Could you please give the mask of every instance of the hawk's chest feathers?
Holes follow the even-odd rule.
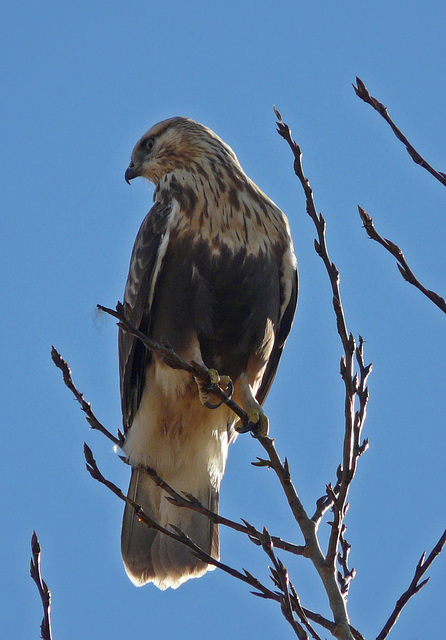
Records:
[[[160,269],[153,301],[153,317],[155,334],[158,326],[168,331],[176,343],[192,329],[210,348],[220,350],[218,345],[237,346],[237,350],[246,353],[254,346],[262,343],[268,321],[277,324],[281,305],[281,267],[287,242],[287,222],[281,211],[247,179],[236,186],[226,178],[227,185],[223,191],[216,181],[207,181],[199,174],[192,186],[189,175],[176,172],[160,180],[154,198],[167,205],[169,197],[172,208],[159,257]]]
[[[153,198],[164,204],[172,204],[172,213],[168,222],[169,233],[180,241],[186,239],[194,243],[206,242],[213,254],[222,254],[227,251],[233,254],[243,251],[246,255],[273,254],[280,260],[289,237],[288,225],[285,217],[278,207],[250,181],[244,173],[236,169],[231,170],[227,167],[214,168],[212,176],[201,167],[195,171],[185,170],[165,175],[158,184]]]

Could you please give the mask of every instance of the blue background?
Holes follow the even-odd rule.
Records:
[[[298,312],[276,381],[266,405],[279,453],[288,456],[298,494],[310,513],[340,461],[343,426],[343,385],[338,372],[341,349],[335,326],[328,278],[313,248],[314,233],[286,144],[277,136],[272,105],[276,104],[303,150],[305,170],[315,191],[316,205],[326,218],[329,252],[339,269],[349,331],[365,336],[365,360],[374,362],[365,432],[372,446],[362,459],[351,492],[347,536],[353,546],[349,563],[358,570],[348,599],[352,623],[368,638],[375,637],[410,580],[422,550],[431,549],[444,529],[445,443],[445,315],[401,278],[390,255],[367,238],[356,211],[359,203],[372,215],[379,232],[401,245],[410,264],[425,285],[444,294],[445,188],[414,164],[381,118],[355,96],[351,85],[357,74],[388,109],[407,136],[438,170],[445,170],[445,11],[441,2],[403,0],[366,2],[284,0],[276,7],[268,1],[82,2],[16,2],[3,8],[0,42],[2,60],[1,179],[2,207],[2,366],[0,372],[3,432],[0,598],[4,638],[38,638],[41,612],[37,591],[28,575],[30,533],[36,529],[43,547],[43,574],[53,592],[54,639],[152,637],[206,638],[295,637],[275,605],[252,597],[247,587],[216,570],[173,591],[161,592],[151,586],[137,589],[127,579],[120,560],[119,537],[122,504],[84,471],[82,443],[89,442],[104,473],[125,489],[129,473],[103,437],[90,431],[49,357],[53,343],[72,366],[74,378],[100,418],[112,431],[120,426],[115,322],[96,313],[96,303],[113,306],[122,296],[133,239],[151,202],[152,186],[136,180],[130,189],[122,179],[135,141],[155,122],[174,115],[187,115],[211,127],[234,148],[246,172],[289,215],[302,279]],[[246,435],[232,447],[222,488],[221,513],[235,519],[242,517],[288,540],[302,542],[273,473],[249,465],[264,450]],[[445,561],[442,556],[429,571],[431,582],[406,608],[391,638],[408,640],[439,637],[444,624]],[[244,537],[222,530],[222,559],[237,568],[244,567],[267,581],[267,558]],[[306,561],[278,554],[288,565],[304,606],[329,614],[322,587]],[[324,546],[329,527],[323,523],[320,534]]]

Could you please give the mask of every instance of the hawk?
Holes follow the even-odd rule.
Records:
[[[134,244],[124,296],[124,309],[129,322],[157,342],[166,341],[185,360],[207,365],[218,380],[217,371],[231,378],[234,388],[233,398],[249,415],[250,425],[259,436],[268,433],[268,422],[262,407],[274,378],[294,316],[297,299],[297,267],[288,222],[281,210],[246,176],[233,150],[208,128],[190,119],[176,116],[156,124],[136,143],[125,176],[127,183],[140,175],[155,184],[154,204],[141,225]],[[124,450],[132,467],[129,495],[150,517],[166,528],[174,524],[212,557],[219,559],[219,528],[203,515],[172,505],[143,469],[151,466],[175,491],[190,493],[211,511],[218,512],[219,491],[230,445],[237,433],[236,415],[224,404],[212,410],[204,406],[210,397],[189,372],[172,369],[134,337],[121,329],[119,333],[120,384],[125,438]],[[152,582],[161,589],[175,588],[190,578],[198,577],[213,567],[196,558],[186,546],[142,524],[132,509],[125,505],[120,546],[127,574],[137,586]]]

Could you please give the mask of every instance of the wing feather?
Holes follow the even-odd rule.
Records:
[[[275,377],[284,346],[286,340],[290,332],[294,317],[298,295],[298,272],[296,266],[291,273],[291,285],[288,302],[286,300],[277,328],[274,346],[259,388],[256,395],[256,400],[262,405],[265,401]]]
[[[135,241],[130,262],[129,272],[124,295],[124,305],[127,318],[132,325],[148,335],[150,334],[151,310],[155,287],[162,267],[162,261],[168,241],[168,219],[172,209],[170,205],[164,205],[156,201],[142,223]],[[124,433],[130,428],[141,399],[144,388],[146,370],[151,358],[151,354],[137,338],[120,329],[118,337],[121,400],[123,419]]]

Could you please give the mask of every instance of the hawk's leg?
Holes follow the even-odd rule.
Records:
[[[263,410],[262,406],[258,403],[254,396],[250,385],[245,376],[241,376],[237,382],[236,387],[236,391],[234,399],[238,402],[248,415],[248,421],[245,425],[241,419],[235,425],[235,430],[239,433],[244,433],[251,432],[256,437],[267,437],[269,429],[269,421]]]

